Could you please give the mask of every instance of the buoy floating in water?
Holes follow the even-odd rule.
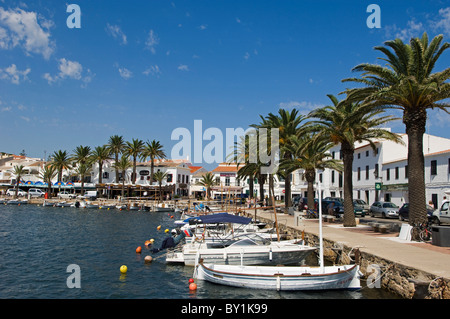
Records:
[[[189,290],[193,291],[197,290],[197,285],[194,283],[190,283],[189,286]]]
[[[136,248],[136,253],[141,253],[142,249],[142,247],[140,246]]]
[[[169,231],[169,229],[165,229],[165,233],[168,233]]]
[[[194,283],[194,279],[190,278],[189,281],[189,283]]]
[[[160,230],[161,229],[161,225],[159,225],[158,227],[157,225],[157,230]]]
[[[120,271],[122,274],[126,274],[127,270],[127,266],[125,265],[123,265],[120,267]]]
[[[151,263],[153,259],[151,256],[146,256],[144,259],[145,263]]]

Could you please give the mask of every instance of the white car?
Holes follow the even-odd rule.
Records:
[[[32,197],[44,197],[45,193],[41,189],[31,188],[28,192],[28,194]]]
[[[64,199],[71,199],[76,198],[76,195],[72,193],[70,193],[66,191],[63,191],[57,194],[58,197]]]
[[[8,189],[6,193],[7,196],[15,196],[15,194],[16,190],[14,189]],[[18,196],[27,196],[27,192],[24,191],[20,189],[18,191]]]
[[[450,201],[446,201],[442,203],[441,207],[433,212],[432,222],[435,224],[449,224],[450,222]]]

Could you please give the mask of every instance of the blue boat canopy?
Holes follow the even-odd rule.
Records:
[[[184,222],[189,223],[208,224],[219,223],[231,223],[248,224],[251,222],[251,218],[233,215],[226,213],[215,213],[217,214],[201,215],[203,216],[192,217],[185,220],[184,221]]]

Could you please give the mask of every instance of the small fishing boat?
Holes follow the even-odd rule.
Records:
[[[125,204],[121,205],[116,205],[115,208],[121,210],[127,210],[128,206]]]
[[[28,200],[12,199],[14,200],[9,200],[6,202],[8,206],[9,205],[21,205],[28,204]]]
[[[65,201],[61,201],[63,202],[59,202],[55,204],[55,207],[71,207],[72,204]]]
[[[80,208],[94,209],[97,208],[98,210],[99,206],[98,204],[93,204],[92,202],[88,201],[84,201],[80,202]]]
[[[42,206],[45,207],[54,207],[56,204],[56,202],[47,200],[44,200]]]
[[[159,204],[154,206],[153,209],[156,212],[175,212],[175,206],[172,204],[161,203]]]
[[[194,278],[229,286],[259,289],[278,290],[325,290],[348,289],[361,289],[359,265],[330,266],[322,267],[306,267],[286,266],[287,267],[224,265],[212,264],[204,264],[202,259],[195,268]]]

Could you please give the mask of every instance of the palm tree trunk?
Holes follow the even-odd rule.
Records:
[[[259,173],[258,176],[259,189],[260,193],[260,198],[259,203],[260,201],[260,206],[263,206],[264,198],[264,189],[265,177],[264,175]]]
[[[413,112],[407,112],[405,109],[403,120],[406,126],[406,132],[408,136],[408,179],[409,215],[409,223],[412,225],[428,221],[427,220],[425,187],[424,166],[423,141],[423,136],[425,132],[427,114],[425,109],[418,109]]]
[[[18,178],[16,182],[15,197],[14,195],[15,200],[18,196],[18,193],[20,180],[20,176],[18,176]]]
[[[115,182],[118,183],[119,181],[119,171],[116,167],[115,172]],[[115,163],[118,163],[119,159],[119,154],[117,153],[115,153]]]
[[[286,174],[285,181],[285,208],[288,208],[292,206],[291,195],[291,172],[287,172]]]
[[[151,186],[153,182],[154,170],[154,159],[155,158],[151,157],[151,165],[150,180],[150,181]]]
[[[254,195],[254,178],[251,174],[249,177],[249,198],[252,199]]]
[[[269,206],[274,206],[274,202],[273,204],[272,200],[274,197],[275,199],[274,194],[274,183],[273,174],[268,174],[268,176],[269,182],[268,180],[269,186]]]
[[[314,210],[315,206],[314,197],[314,190],[313,186],[315,179],[316,174],[314,169],[309,169],[305,171],[305,178],[307,182],[307,197],[308,209]]]
[[[341,151],[343,156],[344,176],[344,216],[343,227],[356,227],[356,222],[354,213],[353,198],[352,168],[354,155],[354,147],[348,143],[342,143],[341,147]]]
[[[99,184],[102,184],[102,167],[103,169],[102,165],[102,163],[100,160],[99,162]]]
[[[135,184],[136,180],[136,157],[134,157],[133,162],[133,167],[132,180],[132,184]]]

